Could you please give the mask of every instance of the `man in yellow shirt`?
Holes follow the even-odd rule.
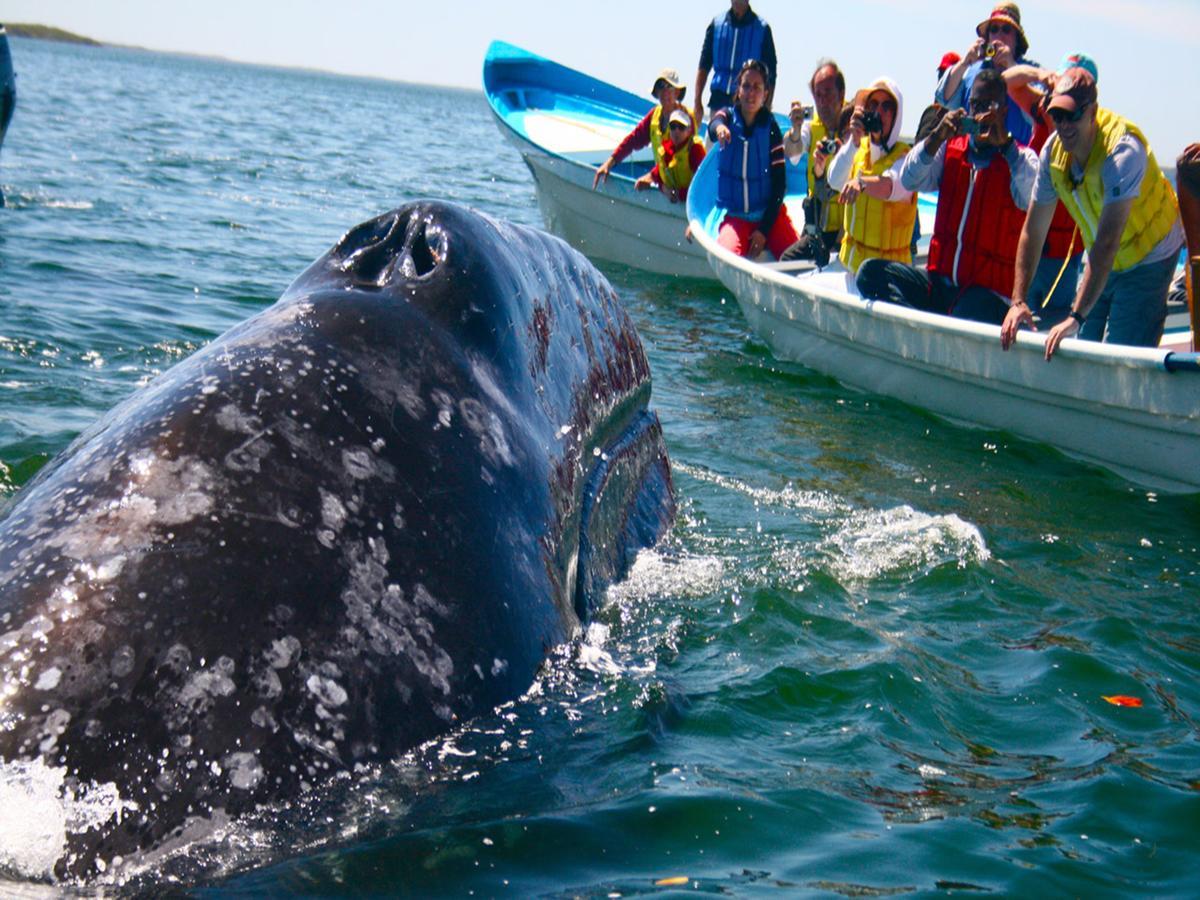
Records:
[[[1166,312],[1166,295],[1184,239],[1176,196],[1160,169],[1144,135],[1134,124],[1099,106],[1095,79],[1086,69],[1075,67],[1058,76],[1047,109],[1057,128],[1042,150],[1032,201],[1019,242],[1012,304],[1001,329],[1002,347],[1009,348],[1021,326],[1033,327],[1033,318],[1025,299],[1058,200],[1062,201],[1079,228],[1088,257],[1069,316],[1050,330],[1044,347],[1047,361],[1064,339],[1078,334],[1080,338],[1141,346],[1156,346],[1161,338]]]

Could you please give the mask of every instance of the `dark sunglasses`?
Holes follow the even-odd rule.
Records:
[[[969,103],[969,111],[974,115],[982,115],[999,109],[1000,103],[994,100],[980,100],[972,99]]]
[[[999,24],[990,24],[988,28],[988,34],[994,34],[998,33],[1007,35],[1013,33],[1014,29],[1010,24],[1004,23]]]
[[[865,108],[866,111],[872,111],[883,110],[895,113],[897,109],[897,104],[892,100],[886,100],[882,102],[871,100],[866,103]]]
[[[688,126],[680,123],[669,123],[669,130],[675,130],[686,131],[688,128]]]
[[[1048,110],[1048,114],[1057,125],[1062,124],[1073,124],[1078,122],[1091,104],[1086,104],[1077,108],[1074,112],[1070,113],[1057,108],[1052,108]]]

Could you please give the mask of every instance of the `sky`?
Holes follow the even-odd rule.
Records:
[[[481,0],[203,0],[0,0],[0,21],[53,25],[105,42],[224,57],[240,61],[311,68],[411,82],[480,88],[482,59],[491,40],[502,39],[636,92],[647,92],[660,68],[675,68],[690,86],[694,81],[705,25],[729,4],[720,0],[682,0],[663,6],[639,0],[553,0],[536,4]],[[1200,0],[1024,0],[1020,5],[1031,58],[1053,67],[1066,52],[1086,52],[1098,62],[1100,103],[1142,126],[1163,165],[1171,165],[1184,146],[1200,139],[1200,123],[1195,123],[1194,98],[1200,95]],[[995,4],[970,0],[837,0],[818,4],[794,0],[756,0],[751,7],[771,24],[780,61],[776,109],[785,110],[792,97],[811,102],[806,84],[818,58],[828,56],[840,62],[851,92],[882,74],[895,78],[905,96],[905,131],[911,133],[924,106],[931,101],[937,62],[947,49],[962,53],[974,38],[974,29]]]

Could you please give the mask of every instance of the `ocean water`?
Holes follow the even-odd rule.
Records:
[[[1194,896],[1200,892],[1200,498],[1158,494],[1004,433],[962,427],[772,358],[719,284],[657,277],[603,265],[645,340],[681,504],[676,528],[611,594],[588,632],[557,651],[527,696],[398,761],[333,785],[294,805],[215,827],[169,858],[109,874],[128,889],[186,888],[201,896],[260,894],[565,897],[707,894],[742,896],[1012,895]],[[8,208],[0,212],[0,496],[8,497],[97,417],[177,361],[274,300],[297,274],[355,224],[415,197],[451,199],[517,222],[540,225],[531,179],[518,155],[501,142],[481,94],[118,50],[11,39],[21,98],[0,161]],[[56,790],[34,777],[0,786],[0,867],[9,879],[36,869],[35,827],[63,816]],[[1137,696],[1140,707],[1110,705],[1112,695]],[[38,891],[13,879],[0,892]]]

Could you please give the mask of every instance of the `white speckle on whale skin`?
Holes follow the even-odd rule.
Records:
[[[269,665],[275,669],[283,669],[288,667],[299,655],[301,648],[301,642],[293,636],[289,635],[272,642],[271,646],[264,652],[264,657]]]
[[[223,405],[216,413],[215,420],[219,426],[233,432],[248,434],[257,434],[263,430],[262,421],[257,416],[243,412],[237,405],[231,403]]]
[[[317,541],[329,549],[335,549],[337,536],[344,526],[347,516],[347,509],[340,499],[323,488],[319,488],[321,500],[321,515],[323,523],[326,527],[321,529],[317,532]]]
[[[242,790],[251,790],[260,783],[264,775],[263,770],[255,754],[248,752],[236,752],[226,756],[223,761],[233,787]]]
[[[44,737],[39,746],[39,750],[43,753],[51,753],[56,749],[58,737],[66,730],[71,718],[71,714],[64,709],[56,709],[46,717],[41,733]]]
[[[308,678],[306,685],[309,691],[326,707],[336,707],[345,703],[348,699],[348,695],[344,689],[332,679],[313,674]]]
[[[56,666],[48,669],[42,672],[34,686],[35,689],[41,691],[49,691],[54,690],[61,681],[62,671]]]

